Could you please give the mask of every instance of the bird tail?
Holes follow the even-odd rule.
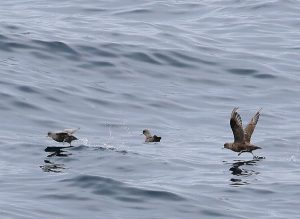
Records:
[[[153,137],[155,142],[160,142],[161,138],[161,137],[154,135]]]

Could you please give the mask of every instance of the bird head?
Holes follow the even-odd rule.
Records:
[[[230,147],[230,143],[226,143],[224,144],[224,148],[225,148],[229,149]]]
[[[149,130],[148,129],[144,129],[143,132],[143,134],[147,137],[151,137],[151,134]]]

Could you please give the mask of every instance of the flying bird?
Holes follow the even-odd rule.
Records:
[[[58,142],[64,142],[62,143],[66,142],[70,144],[71,147],[71,142],[75,140],[78,140],[78,138],[76,138],[73,134],[78,130],[80,129],[78,128],[76,129],[64,129],[63,131],[55,132],[48,132],[48,137],[49,137]]]
[[[245,129],[243,129],[241,117],[237,111],[239,107],[235,107],[231,113],[230,124],[234,137],[234,142],[232,143],[225,143],[223,147],[231,150],[235,152],[239,152],[238,156],[245,152],[249,152],[250,153],[255,157],[252,151],[257,149],[261,149],[261,147],[259,147],[250,143],[252,134],[253,134],[255,128],[259,118],[261,109],[257,112],[247,125]]]
[[[146,130],[143,130],[143,134],[146,136],[145,141],[146,142],[160,142],[161,138],[161,137],[154,135],[153,137],[148,129],[144,129]]]

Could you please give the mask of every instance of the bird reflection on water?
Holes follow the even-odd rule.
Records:
[[[45,172],[51,172],[58,173],[62,172],[63,169],[65,169],[64,166],[64,164],[57,164],[48,160],[44,160],[44,165],[41,165],[40,168]]]
[[[74,146],[60,147],[53,146],[49,146],[45,148],[45,152],[50,152],[50,154],[46,157],[51,157],[55,156],[62,157],[66,157],[72,154],[70,153],[66,153],[66,151],[62,149],[72,148]]]
[[[255,165],[263,159],[265,159],[263,157],[259,157],[252,160],[242,161],[244,160],[237,160],[236,162],[232,163],[226,163],[231,165],[231,168],[230,166],[229,170],[234,177],[230,179],[231,183],[230,185],[237,186],[249,184],[249,180],[247,180],[247,177],[260,174],[261,173],[252,169],[244,168],[246,167],[257,166]]]
[[[53,146],[49,146],[45,148],[45,152],[49,152],[51,154],[47,155],[48,158],[53,157],[66,157],[72,154],[70,153],[69,153],[65,150],[62,149],[67,149],[72,147],[74,146],[59,147]],[[50,172],[59,173],[63,171],[65,169],[64,164],[58,164],[53,162],[48,159],[44,159],[44,164],[39,167],[45,172]]]

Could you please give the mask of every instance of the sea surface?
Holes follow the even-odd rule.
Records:
[[[72,219],[77,218],[102,219],[142,219],[255,218],[274,219],[299,218],[300,210],[300,0],[138,0],[51,0],[9,0],[0,3],[0,219]],[[241,155],[223,148],[224,143],[234,141],[229,122],[231,112],[234,107],[238,107],[245,126],[258,109],[263,109],[251,142],[263,148],[254,152],[265,159],[254,159],[250,153]],[[47,131],[62,130],[66,128],[81,128],[76,133],[77,141],[72,142],[73,147],[56,151],[54,147],[69,146],[47,138]],[[142,132],[146,128],[163,139],[160,143],[144,143]]]

